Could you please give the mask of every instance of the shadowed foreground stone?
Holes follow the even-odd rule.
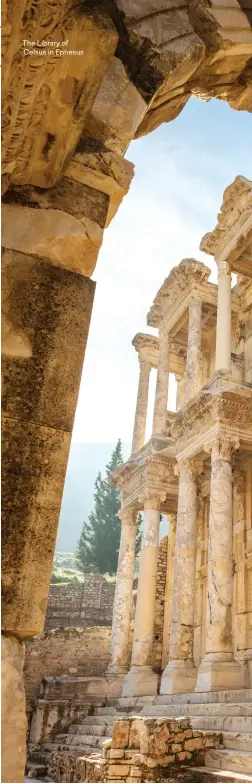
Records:
[[[2,620],[4,630],[22,639],[40,633],[43,629],[48,590],[67,460],[93,300],[95,285],[91,280],[21,253],[6,250],[3,255],[3,309],[8,325],[3,346],[3,433],[3,475],[2,506],[3,518],[2,541],[3,546],[2,573],[4,602]],[[27,346],[26,356],[22,347]]]
[[[25,762],[26,754],[25,742],[26,738],[27,724],[25,708],[25,696],[23,684],[23,679],[24,645],[20,643],[14,638],[2,636],[2,712],[1,716],[2,724],[2,730],[4,727],[4,742],[2,742],[2,783],[19,783],[22,779]]]

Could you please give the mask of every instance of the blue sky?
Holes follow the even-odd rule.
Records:
[[[137,331],[156,332],[146,327],[146,315],[158,289],[173,266],[185,257],[195,257],[207,263],[215,273],[213,260],[198,250],[202,235],[214,227],[225,187],[239,174],[252,179],[252,118],[248,113],[232,111],[225,103],[215,100],[205,103],[193,97],[175,121],[163,125],[151,134],[132,143],[125,156],[135,164],[135,176],[130,189],[113,221],[105,232],[103,245],[93,277],[97,282],[93,312],[74,428],[73,439],[80,442],[114,442],[120,437],[127,442],[131,441],[138,380],[138,365],[136,353],[130,342]],[[151,378],[150,401],[148,415],[148,431],[150,432],[155,376],[154,371]],[[169,407],[174,407],[175,384],[171,383]]]

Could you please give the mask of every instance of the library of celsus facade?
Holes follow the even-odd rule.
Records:
[[[252,183],[241,176],[226,189],[216,228],[202,239],[200,249],[215,257],[218,273],[218,285],[209,281],[211,269],[195,259],[183,259],[170,273],[159,290],[147,316],[147,325],[158,330],[157,335],[138,333],[132,342],[138,355],[140,369],[131,458],[111,477],[121,491],[121,538],[112,630],[111,658],[109,668],[114,693],[130,696],[234,690],[252,686],[252,287]],[[168,549],[162,639],[162,661],[159,670],[153,664],[153,656],[157,562],[161,515],[166,515],[168,522]],[[139,511],[143,512],[143,527],[132,651],[129,650],[132,592],[135,557],[136,518]],[[145,443],[149,380],[152,368],[157,368],[152,437]],[[169,375],[174,373],[177,383],[176,413],[167,410]]]

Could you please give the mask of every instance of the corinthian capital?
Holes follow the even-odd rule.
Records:
[[[181,459],[177,458],[177,463],[174,468],[175,475],[180,476],[181,472],[184,471],[191,474],[195,477],[203,472],[204,468],[204,464],[203,460],[198,459],[194,458]]]
[[[224,433],[224,435],[220,434],[208,444],[205,447],[205,451],[211,453],[212,462],[215,459],[222,459],[228,461],[230,461],[232,454],[239,449],[240,442],[238,438]]]
[[[221,275],[230,275],[231,273],[231,268],[229,262],[226,260],[217,260],[216,263],[217,263],[218,273],[219,277]]]
[[[121,508],[118,513],[118,516],[121,521],[122,526],[123,525],[130,526],[134,526],[136,523],[136,519],[137,513],[135,509],[131,507],[121,507]]]
[[[144,506],[144,510],[160,510],[161,505],[166,499],[166,493],[158,490],[152,489],[147,488],[138,498],[139,503]]]

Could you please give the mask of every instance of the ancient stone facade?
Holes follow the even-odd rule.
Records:
[[[213,96],[227,101],[232,108],[252,110],[251,79],[252,36],[250,11],[246,0],[228,0],[220,7],[214,0],[180,1],[153,0],[73,3],[69,0],[18,4],[5,0],[2,11],[3,73],[3,133],[2,154],[3,191],[2,234],[3,256],[3,560],[3,633],[18,643],[21,676],[24,640],[41,632],[43,628],[58,521],[71,435],[96,283],[89,279],[95,268],[104,231],[128,190],[133,174],[133,165],[123,157],[130,141],[177,116],[192,94],[207,100]],[[162,429],[162,390],[157,396],[156,422]],[[160,389],[167,356],[167,347],[163,346],[159,369]],[[157,532],[157,510],[150,507],[154,539]],[[23,769],[17,756],[16,781],[22,783]],[[2,783],[9,783],[10,773],[5,761]],[[9,706],[7,701],[3,725],[7,734]],[[18,690],[16,722],[21,720]],[[12,686],[16,681],[17,670],[14,665]],[[146,558],[153,556],[146,546]]]
[[[70,627],[111,626],[112,620],[115,586],[115,582],[108,582],[103,575],[97,574],[86,574],[84,583],[72,583],[50,586],[45,622],[45,631],[56,628]]]
[[[160,694],[203,692],[252,686],[251,586],[252,544],[252,404],[250,327],[252,307],[252,183],[241,176],[226,190],[216,229],[202,239],[201,248],[214,255],[218,269],[218,285],[209,282],[210,270],[202,263],[193,259],[185,259],[171,271],[156,296],[147,318],[148,325],[158,329],[159,337],[139,333],[132,342],[139,355],[140,373],[131,458],[110,477],[120,489],[122,530],[127,550],[127,580],[123,584],[119,564],[116,593],[121,596],[120,605],[115,601],[112,631],[111,660],[108,671],[114,674],[113,688],[125,697],[155,695],[158,687],[155,647],[156,636],[161,640],[160,666],[162,671]],[[143,531],[130,670],[127,665],[129,614],[128,605],[134,565],[136,518],[139,510],[144,511]],[[157,548],[161,513],[169,519],[169,537],[164,585],[164,602],[159,617],[162,633],[156,634],[155,593],[157,582]],[[148,399],[147,368],[149,377],[152,366],[157,368],[152,438],[145,444],[145,424]],[[167,411],[169,373],[175,373],[178,388],[176,413]],[[125,535],[124,521],[131,519],[130,536]],[[239,273],[236,284],[231,288],[231,272]]]

